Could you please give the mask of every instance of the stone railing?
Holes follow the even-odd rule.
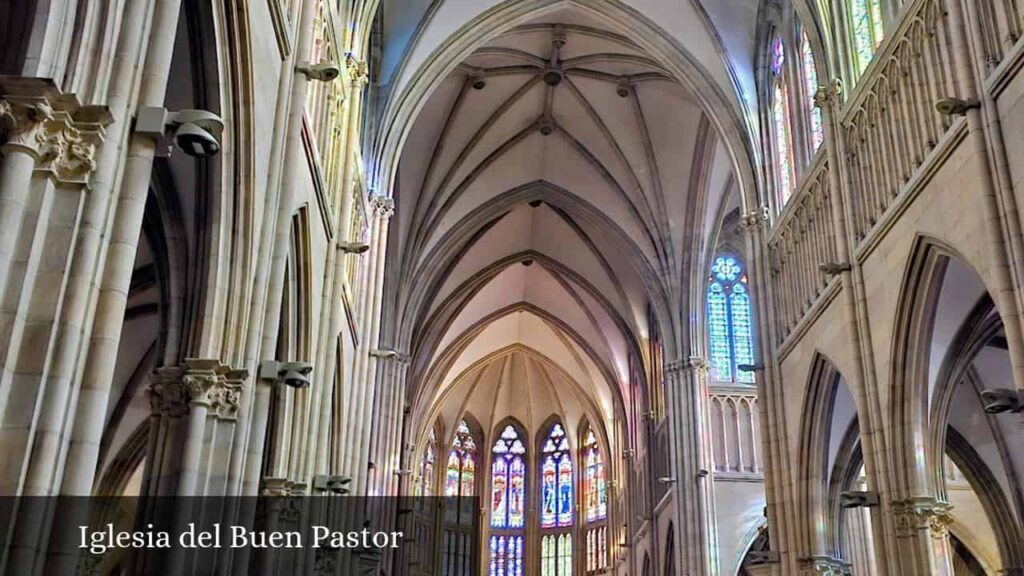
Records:
[[[853,230],[857,243],[865,238],[916,175],[928,156],[953,124],[952,118],[936,112],[936,103],[945,97],[965,97],[958,93],[953,76],[955,69],[949,18],[943,8],[943,0],[918,0],[908,10],[876,56],[841,113],[843,138],[846,144],[845,161],[848,166]]]
[[[768,243],[772,258],[772,272],[777,311],[779,315],[777,343],[781,343],[792,331],[823,293],[828,284],[829,277],[818,269],[820,264],[837,261],[832,214],[833,194],[829,184],[829,167],[825,157],[820,157],[804,176],[797,192],[790,200],[780,219],[773,228]]]
[[[1004,61],[1021,36],[1024,19],[1024,0],[987,0],[978,2],[964,2],[964,6],[968,11],[973,10],[972,17],[977,19],[981,29],[980,45],[988,72],[992,71]]]
[[[757,476],[763,473],[760,445],[756,388],[742,386],[712,386],[710,393],[710,423],[714,461],[714,470],[717,476]]]

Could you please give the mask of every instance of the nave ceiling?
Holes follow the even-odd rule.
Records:
[[[445,400],[476,371],[499,370],[492,354],[526,366],[554,366],[582,392],[579,400],[596,408],[609,425],[613,418],[627,420],[624,407],[635,393],[641,406],[649,402],[649,339],[659,336],[669,347],[686,337],[687,297],[703,279],[704,262],[724,205],[735,206],[736,187],[730,155],[700,100],[660,62],[621,29],[570,4],[504,31],[477,48],[442,79],[419,111],[404,143],[393,190],[397,210],[390,227],[386,298],[392,309],[385,338],[410,354],[413,412],[423,418],[438,401],[449,422],[460,415]],[[493,406],[474,416],[499,421],[517,409]],[[476,405],[459,391],[455,405]],[[506,394],[480,392],[491,400],[512,397]]]

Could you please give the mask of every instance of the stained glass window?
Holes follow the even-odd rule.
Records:
[[[608,565],[607,558],[607,527],[602,525],[596,528],[588,529],[586,533],[586,571],[589,573],[605,569]]]
[[[802,33],[801,48],[804,79],[810,113],[810,127],[812,150],[816,151],[824,141],[824,135],[821,109],[815,105],[815,95],[818,89],[818,77],[813,55],[807,35]]]
[[[588,428],[586,432],[583,449],[584,469],[584,477],[583,482],[585,521],[589,523],[605,519],[607,515],[607,493],[604,464],[597,440],[592,429]]]
[[[781,37],[776,37],[771,46],[770,59],[770,69],[773,80],[772,103],[772,114],[776,160],[776,173],[780,206],[785,204],[793,190],[793,184],[795,180],[790,128],[792,124],[785,77],[785,50]]]
[[[871,61],[878,46],[883,38],[882,10],[880,0],[850,0],[849,9],[857,71],[863,73]]]
[[[754,364],[752,317],[752,311],[747,282],[747,277],[738,258],[732,255],[726,254],[717,257],[713,263],[707,297],[707,319],[709,327],[710,362],[714,378],[721,382],[754,383],[753,373],[748,370],[740,370],[740,366]]]
[[[507,425],[493,446],[491,520],[491,528],[522,528],[524,520],[525,480],[525,459],[526,448],[515,427]]]
[[[489,576],[523,576],[523,535],[506,536],[502,535],[491,535],[489,542],[490,555],[489,568]]]
[[[457,428],[448,457],[445,480],[445,496],[452,497],[458,496],[469,497],[475,495],[476,447],[476,443],[465,420],[462,420]]]
[[[541,576],[572,576],[572,536],[570,532],[561,534],[550,534],[542,536],[541,543]]]
[[[419,495],[424,496],[429,496],[433,495],[434,478],[434,467],[436,456],[436,438],[434,430],[432,428],[429,432],[427,442],[424,449],[420,472]]]
[[[563,428],[559,422],[554,422],[542,446],[541,467],[541,528],[547,528],[571,526],[573,521],[573,471],[569,443]]]

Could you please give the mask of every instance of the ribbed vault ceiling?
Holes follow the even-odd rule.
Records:
[[[688,285],[689,270],[706,245],[720,200],[731,184],[729,162],[705,113],[684,87],[630,39],[568,7],[511,30],[480,47],[445,78],[423,107],[403,147],[395,193],[398,209],[392,221],[389,245],[389,293],[401,327],[395,338],[413,353],[412,379],[428,388],[416,394],[424,409],[441,401],[445,413],[479,403],[470,393],[500,398],[510,396],[465,384],[464,372],[472,366],[477,375],[489,372],[474,363],[508,346],[554,356],[559,346],[567,352],[553,361],[568,378],[529,381],[574,382],[592,405],[602,407],[602,417],[611,418],[629,389],[631,359],[640,366],[649,334],[649,308],[677,306]],[[492,327],[518,317],[516,332],[494,333]],[[515,411],[510,407],[488,409],[486,418],[499,420]],[[452,397],[452,381],[470,387]],[[501,360],[533,367],[534,360],[508,360]],[[546,341],[530,331],[556,335]]]

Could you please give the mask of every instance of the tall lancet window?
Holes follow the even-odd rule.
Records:
[[[573,469],[570,445],[563,426],[556,420],[550,427],[541,446],[540,473],[540,483],[541,569],[542,576],[572,576],[572,529],[574,519],[573,476]]]
[[[491,532],[489,543],[490,558],[489,565],[489,576],[523,576],[526,469],[526,447],[520,432],[510,423],[502,431],[492,447],[490,522]]]
[[[824,140],[824,134],[821,109],[815,105],[815,98],[818,88],[818,76],[812,50],[806,32],[801,34],[801,50],[803,73],[807,102],[809,108],[810,130],[812,153],[818,150]]]
[[[792,194],[795,178],[791,129],[792,125],[788,92],[785,75],[785,49],[781,37],[776,36],[770,47],[769,65],[772,81],[772,126],[775,149],[775,170],[779,207],[783,206]]]
[[[479,568],[473,560],[475,556],[471,553],[477,533],[473,529],[475,516],[478,512],[471,497],[476,494],[477,443],[469,426],[465,420],[461,420],[452,439],[444,474],[444,494],[447,498],[444,518],[445,530],[443,544],[442,569],[441,574],[448,576],[469,576],[478,572]]]
[[[883,38],[883,24],[881,4],[881,0],[850,0],[848,5],[851,33],[855,59],[855,66],[858,73],[863,73],[870,63],[878,46]]]
[[[592,573],[603,570],[608,567],[607,554],[607,505],[608,499],[604,463],[598,442],[592,428],[588,425],[585,429],[583,437],[584,439],[581,452],[583,468],[583,515],[586,528],[586,573]]]
[[[710,362],[714,380],[721,382],[753,383],[754,377],[750,370],[741,370],[740,366],[754,364],[751,303],[747,283],[747,277],[742,264],[736,256],[729,254],[716,256],[712,266],[707,296],[707,320],[709,328]]]
[[[434,484],[435,476],[436,446],[436,436],[433,427],[429,432],[427,442],[424,448],[423,456],[420,468],[420,482],[418,488],[418,492],[420,496],[432,496]]]

